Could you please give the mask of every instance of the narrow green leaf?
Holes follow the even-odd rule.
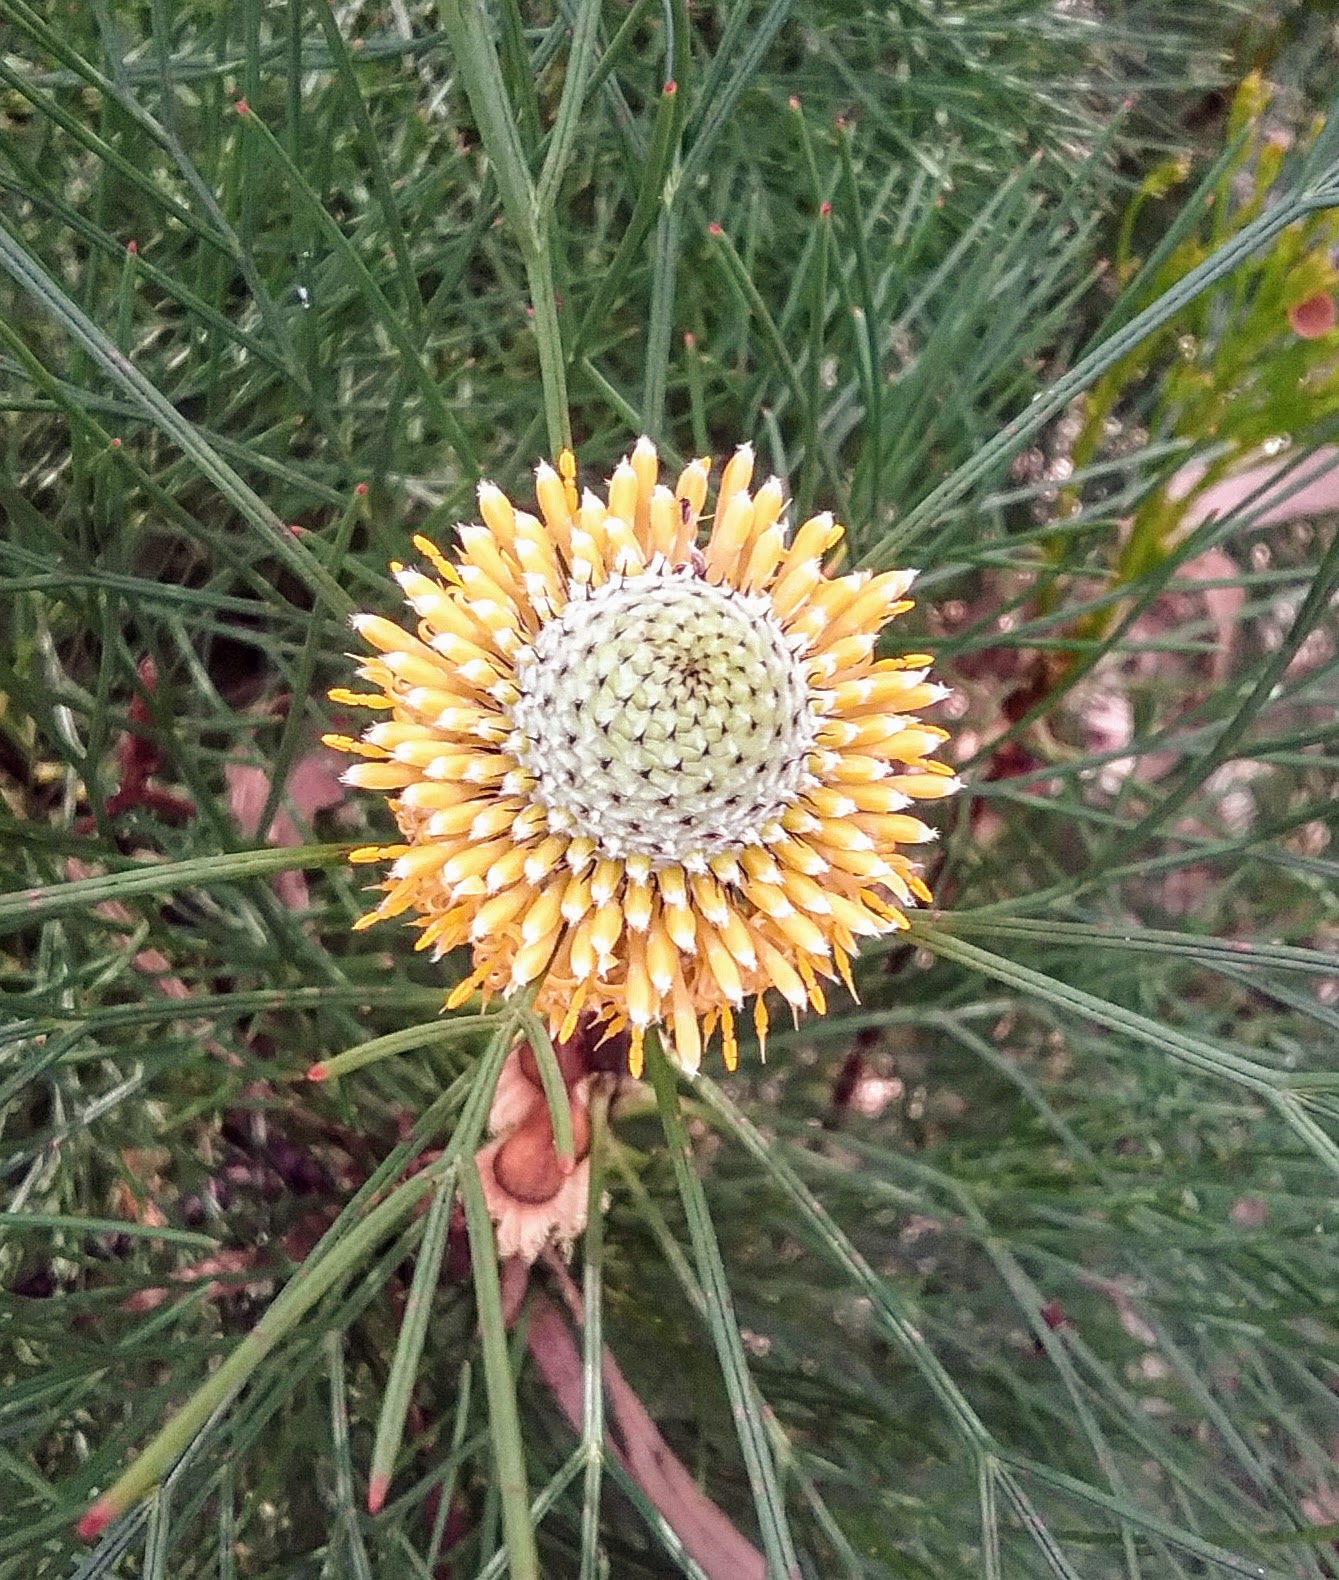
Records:
[[[617,1459],[611,1459],[609,1467],[612,1478],[637,1512],[648,1529],[659,1543],[685,1580],[717,1580],[699,1566],[688,1552],[678,1534],[670,1523],[652,1504],[637,1481],[625,1470]]]
[[[1222,1045],[1171,1028],[1057,980],[955,938],[935,926],[919,922],[916,937],[926,947],[942,957],[966,965],[1056,1007],[1062,1007],[1164,1053],[1168,1057],[1191,1068],[1247,1089],[1270,1102],[1308,1148],[1329,1168],[1339,1175],[1339,1146],[1304,1111],[1300,1095],[1287,1090],[1286,1073],[1277,1072]]]
[[[531,1529],[537,1528],[581,1471],[583,1454],[578,1447],[564,1462],[530,1503],[527,1519]],[[516,1574],[516,1570],[511,1567],[508,1551],[505,1547],[495,1553],[488,1563],[478,1570],[476,1580],[500,1580],[504,1574]]]
[[[210,1251],[219,1250],[219,1238],[198,1232],[122,1219],[108,1219],[24,1211],[20,1212],[0,1211],[0,1239],[7,1233],[23,1233],[31,1231],[59,1231],[77,1236],[111,1234],[148,1239]]]
[[[633,211],[613,258],[603,273],[573,341],[571,355],[578,358],[594,332],[604,321],[618,294],[624,287],[638,252],[662,205],[674,197],[665,190],[678,132],[679,98],[677,83],[671,81],[664,86],[659,99],[645,162],[637,188]]]
[[[647,1065],[689,1230],[698,1274],[706,1300],[708,1323],[726,1387],[758,1517],[771,1580],[798,1580],[800,1570],[766,1429],[748,1371],[728,1278],[720,1254],[704,1190],[696,1173],[673,1071],[654,1031],[647,1036]]]
[[[542,378],[549,443],[553,454],[572,445],[566,390],[565,361],[558,322],[553,266],[545,212],[539,208],[497,55],[488,14],[478,0],[439,0],[439,9],[465,90],[496,177],[503,204],[525,261]]]
[[[290,870],[314,870],[342,863],[350,846],[329,844],[245,850],[172,862],[139,863],[102,876],[16,891],[0,896],[0,933],[15,931],[58,916],[90,911],[103,902],[124,900],[141,895],[169,893],[189,887],[238,882]]]
[[[424,318],[423,305],[410,251],[378,137],[362,93],[357,73],[334,11],[328,4],[314,3],[311,7],[322,29],[346,93],[346,101],[351,107],[361,146],[369,165],[372,191],[380,211],[394,262],[406,311],[415,330],[421,332]]]
[[[85,1535],[96,1535],[108,1522],[152,1490],[199,1435],[211,1418],[233,1398],[264,1358],[314,1304],[380,1242],[406,1222],[444,1170],[439,1162],[400,1184],[323,1256],[321,1247],[332,1238],[329,1232],[250,1333],[244,1338],[121,1475],[113,1487],[98,1498],[80,1526]]]
[[[337,1537],[332,1545],[345,1551],[351,1580],[372,1580],[371,1568],[359,1524],[355,1500],[350,1446],[347,1395],[344,1367],[344,1333],[333,1329],[325,1334],[323,1342],[330,1393],[332,1455],[335,1469],[334,1497],[337,1519]]]
[[[267,766],[269,785],[264,805],[254,831],[254,838],[263,841],[267,839],[284,795],[292,766],[300,750],[312,733],[312,706],[302,706],[302,699],[312,699],[317,665],[331,636],[325,610],[318,608],[309,617],[291,683],[293,701],[286,713],[279,740]],[[329,545],[329,563],[337,567],[344,565],[356,526],[365,519],[366,485],[362,486],[346,504]]]
[[[146,1534],[144,1560],[144,1580],[168,1580],[167,1562],[172,1528],[171,1493],[167,1487],[161,1487],[150,1500],[148,1529]]]
[[[436,1574],[438,1561],[446,1535],[447,1523],[453,1503],[455,1487],[468,1431],[472,1393],[473,1371],[469,1360],[461,1362],[456,1397],[455,1419],[453,1424],[449,1461],[438,1490],[438,1506],[424,1562],[429,1574]]]
[[[1264,967],[1321,975],[1332,975],[1336,967],[1335,957],[1325,952],[1293,946],[1200,936],[1161,929],[1132,928],[1123,932],[1095,924],[1038,918],[987,916],[976,917],[969,911],[942,913],[934,924],[948,934],[1008,938],[1082,948],[1108,948],[1119,952],[1146,953],[1245,967]],[[911,919],[913,934],[921,925],[919,917]]]
[[[907,1359],[917,1368],[935,1395],[960,1441],[975,1458],[994,1447],[990,1433],[925,1337],[915,1313],[894,1286],[877,1275],[828,1212],[771,1143],[711,1079],[700,1074],[695,1078],[695,1094],[767,1173],[817,1239],[822,1250],[870,1300],[884,1328]]]
[[[535,191],[534,206],[546,225],[551,219],[584,115],[594,60],[601,9],[600,0],[579,0],[564,77],[562,94],[554,120],[547,151]]]
[[[1105,864],[1117,866],[1149,836],[1171,823],[1176,813],[1187,804],[1217,767],[1233,758],[1260,710],[1273,696],[1304,642],[1318,629],[1339,588],[1339,535],[1334,535],[1314,572],[1307,593],[1276,649],[1269,656],[1248,691],[1207,752],[1183,766],[1146,816],[1127,832],[1117,836],[1104,858]]]
[[[865,223],[853,159],[851,128],[839,125],[837,138],[840,157],[842,207],[847,221],[847,239],[855,267],[855,277],[860,297],[859,312],[856,316],[856,333],[865,387],[865,423],[869,439],[868,462],[869,494],[868,519],[872,527],[880,518],[882,476],[881,445],[883,433],[882,390],[885,375],[880,344],[880,318],[874,292]]]
[[[109,168],[115,170],[130,186],[148,196],[178,223],[198,236],[200,240],[222,251],[227,252],[226,243],[184,205],[155,187],[152,177],[91,130],[77,117],[63,107],[55,97],[41,93],[10,66],[4,58],[0,58],[0,82],[29,101],[40,115],[66,132]],[[13,7],[7,2],[2,9],[12,13]]]
[[[511,1580],[539,1580],[540,1572],[530,1511],[524,1450],[502,1306],[496,1243],[477,1167],[472,1157],[464,1160],[460,1172],[461,1192],[469,1238],[489,1412],[489,1427],[493,1448],[496,1483],[501,1499],[505,1545]]]
[[[652,263],[652,286],[650,311],[646,331],[641,426],[642,433],[657,434],[662,430],[672,348],[676,276],[680,248],[677,204],[662,205],[657,224]]]
[[[321,1061],[307,1070],[307,1079],[315,1081],[333,1080],[376,1062],[431,1043],[456,1041],[478,1034],[497,1024],[497,1014],[453,1014],[448,1017],[407,1027],[368,1041],[356,1047]]]
[[[374,1514],[381,1509],[392,1479],[417,1376],[450,1227],[450,1217],[455,1191],[455,1174],[444,1176],[429,1208],[390,1370],[385,1382],[369,1475],[368,1508]]]
[[[1230,1574],[1246,1577],[1250,1580],[1285,1580],[1284,1572],[1224,1548],[1162,1518],[1156,1514],[1130,1505],[1124,1500],[1103,1492],[1063,1472],[1024,1457],[1000,1454],[1001,1460],[1036,1480],[1053,1486],[1094,1506],[1123,1518],[1204,1562],[1213,1564]]]
[[[524,1033],[536,1062],[549,1113],[557,1158],[572,1168],[575,1164],[575,1149],[569,1096],[560,1064],[543,1020],[538,1015],[526,1014],[522,1022]]]
[[[731,51],[724,40],[714,59],[711,70],[699,96],[703,116],[685,155],[682,180],[690,188],[719,138],[730,125],[740,99],[757,77],[764,57],[791,14],[795,0],[772,0],[760,18],[748,22],[748,43],[727,79],[718,87],[719,76]],[[741,37],[750,0],[737,0],[732,20],[736,23],[736,37]]]
[[[981,1530],[982,1580],[1001,1580],[1000,1537],[996,1490],[996,1474],[994,1461],[989,1456],[982,1456],[978,1466],[978,1495],[981,1513]]]

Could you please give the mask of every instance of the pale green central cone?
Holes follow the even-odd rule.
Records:
[[[812,779],[804,765],[818,729],[807,682],[765,598],[711,584],[687,570],[645,573],[612,581],[568,603],[561,616],[548,622],[516,666],[520,697],[512,706],[508,748],[536,781],[532,797],[545,808],[553,831],[592,838],[608,857],[642,855],[699,867],[706,857],[754,842]]]

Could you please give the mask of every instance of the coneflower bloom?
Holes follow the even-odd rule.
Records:
[[[947,734],[918,716],[945,696],[922,653],[874,659],[879,630],[905,609],[914,571],[828,575],[823,562],[844,531],[826,512],[787,532],[782,487],[774,477],[750,493],[754,451],[744,444],[724,466],[704,543],[698,537],[709,488],[709,462],[691,461],[672,489],[660,481],[656,449],[643,438],[613,472],[606,499],[576,491],[571,453],[537,469],[537,515],[518,509],[491,483],[479,487],[480,524],[461,526],[453,555],[416,536],[426,569],[391,566],[416,620],[413,633],[378,615],[356,615],[353,627],[376,654],[359,666],[371,692],[332,691],[332,701],[385,712],[359,739],[331,735],[328,744],[366,759],[345,772],[349,784],[387,792],[404,842],[354,851],[350,860],[392,862],[381,902],[359,925],[415,911],[419,947],[440,954],[468,943],[474,970],[447,997],[452,1008],[476,991],[506,994],[530,984],[556,1038],[567,1039],[584,1012],[629,1035],[631,1072],[640,1073],[645,1029],[663,1022],[681,1068],[697,1069],[704,1041],[720,1029],[726,1066],[736,1063],[735,1015],[750,998],[759,1042],[765,1041],[769,989],[793,1008],[825,1009],[822,979],[847,981],[857,941],[906,926],[903,908],[931,897],[905,850],[931,840],[934,831],[906,809],[959,788],[951,770],[931,757]]]

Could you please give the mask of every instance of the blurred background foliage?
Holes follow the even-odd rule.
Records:
[[[391,929],[353,936],[363,877],[339,866],[341,842],[385,835],[381,811],[347,801],[318,740],[346,665],[348,608],[393,606],[384,567],[418,530],[448,538],[483,475],[519,495],[548,441],[540,349],[557,343],[582,477],[600,478],[643,430],[671,456],[725,452],[749,436],[796,503],[838,512],[857,560],[925,566],[910,636],[955,684],[955,754],[968,778],[933,865],[942,911],[861,962],[860,994],[685,1093],[685,1115],[754,1381],[732,1411],[717,1362],[730,1360],[688,1242],[705,1224],[643,1095],[621,1092],[611,1119],[604,1231],[575,1252],[589,1312],[684,1478],[657,1504],[645,1463],[655,1431],[616,1411],[601,1490],[562,1397],[592,1377],[556,1265],[534,1271],[511,1336],[526,1472],[544,1575],[744,1575],[763,1552],[812,1576],[1330,1576],[1339,1535],[1334,1174],[1338,1168],[1335,525],[1335,21],[1328,6],[1156,0],[862,0],[459,6],[284,1],[0,3],[0,508],[0,843],[9,894],[0,898],[0,1576],[500,1575],[506,1445],[485,1388],[466,1231],[445,1209],[364,1247],[196,1442],[166,1491],[85,1548],[72,1522],[260,1315],[332,1223],[346,1235],[379,1187],[465,1129],[495,1024],[437,1022],[445,977]],[[517,235],[443,22],[449,11],[494,43],[516,148],[535,186],[539,255]],[[382,1401],[406,1385],[401,1319],[424,1242],[442,1256],[385,1511],[363,1512]],[[409,1050],[314,1088],[305,1067],[396,1031]],[[557,314],[532,318],[535,268],[552,277]],[[781,1502],[760,1495],[748,1452],[770,1461]]]

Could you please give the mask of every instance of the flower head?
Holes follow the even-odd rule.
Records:
[[[576,492],[571,454],[537,468],[538,516],[518,509],[490,483],[479,488],[481,524],[461,526],[454,558],[419,536],[414,544],[432,571],[391,566],[417,621],[414,634],[377,615],[356,615],[353,626],[377,654],[359,667],[372,693],[331,692],[334,701],[386,712],[359,740],[331,735],[327,743],[366,759],[345,772],[348,783],[388,792],[404,843],[353,852],[352,861],[392,861],[382,901],[359,926],[414,910],[421,949],[472,948],[474,969],[447,1001],[537,984],[536,1005],[564,1040],[585,1012],[630,1035],[632,1072],[639,1073],[646,1028],[667,1023],[679,1064],[696,1069],[704,1039],[721,1029],[727,1066],[736,1060],[735,1015],[750,998],[760,1042],[768,1026],[763,994],[775,989],[793,1008],[825,1008],[821,979],[846,979],[857,941],[905,926],[903,908],[931,897],[905,850],[934,836],[907,808],[959,788],[950,770],[931,756],[947,734],[918,718],[947,691],[929,681],[926,655],[873,658],[879,629],[905,609],[914,571],[828,575],[822,562],[844,530],[824,513],[788,533],[776,478],[750,492],[754,452],[745,444],[725,465],[704,544],[697,543],[710,480],[708,461],[690,462],[673,489],[660,482],[656,449],[644,438],[613,472],[606,500]]]

